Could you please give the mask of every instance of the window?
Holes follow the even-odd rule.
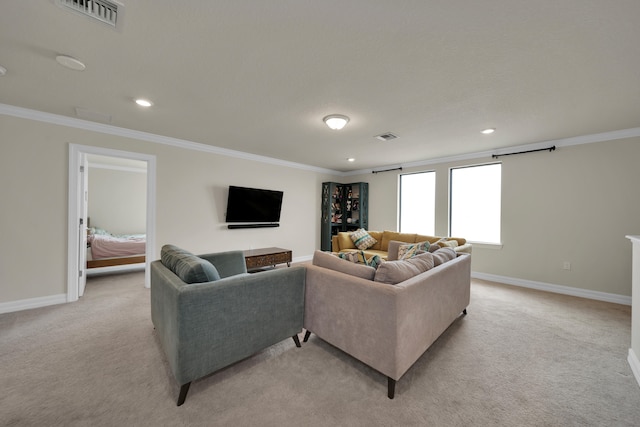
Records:
[[[468,241],[500,244],[501,238],[500,234],[501,218],[501,163],[455,168],[450,169],[450,236],[464,237]]]
[[[400,221],[399,228],[400,232],[424,234],[425,235],[435,235],[435,172],[430,172],[425,172],[400,175]]]

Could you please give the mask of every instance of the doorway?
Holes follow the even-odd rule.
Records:
[[[146,219],[145,232],[146,236],[145,269],[145,287],[150,288],[150,275],[149,264],[155,257],[155,220],[156,216],[155,207],[155,156],[145,154],[108,149],[97,147],[70,144],[69,151],[69,198],[68,231],[68,275],[67,298],[68,302],[76,301],[82,295],[86,278],[86,267],[87,191],[88,159],[109,158],[126,164],[127,161],[142,162],[146,165]]]

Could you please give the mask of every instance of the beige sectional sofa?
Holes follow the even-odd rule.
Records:
[[[316,251],[312,262],[306,269],[305,313],[304,317],[305,341],[313,334],[373,368],[388,377],[388,398],[394,398],[396,382],[449,326],[465,311],[470,299],[470,255],[465,253],[455,253],[450,249],[440,250],[451,253],[450,260],[395,284],[384,283],[374,280],[381,270],[361,264],[355,264],[325,252]],[[414,258],[437,256],[427,253]],[[405,261],[393,261],[395,267]],[[384,242],[381,247],[388,247],[388,242]],[[397,251],[397,245],[392,245],[392,250]],[[382,264],[393,265],[388,261]]]
[[[376,243],[372,246],[364,250],[366,256],[378,255],[384,259],[388,259],[389,243],[395,241],[410,243],[415,243],[428,241],[431,244],[441,241],[445,241],[438,245],[452,247],[457,253],[467,253],[471,254],[472,249],[472,245],[463,238],[431,236],[423,235],[412,233],[402,233],[384,230],[386,231],[368,231],[369,235],[375,239]],[[340,232],[332,237],[332,252],[341,252],[358,251],[351,238],[351,232]]]

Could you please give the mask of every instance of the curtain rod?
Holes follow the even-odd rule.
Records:
[[[402,167],[396,167],[398,168],[394,168],[383,170],[372,170],[373,175],[374,174],[382,172],[386,172],[396,170],[402,170]]]
[[[517,152],[502,154],[494,154],[493,153],[492,158],[496,159],[502,156],[507,156],[512,155],[523,154],[542,151],[546,151],[548,150],[550,152],[555,150],[556,149],[555,145],[550,147],[546,148],[537,149],[525,151]]]

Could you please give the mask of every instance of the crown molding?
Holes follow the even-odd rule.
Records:
[[[546,148],[550,146],[564,147],[594,143],[636,137],[640,137],[640,127],[580,136],[561,139],[544,141],[530,144],[506,147],[494,150],[490,150],[459,155],[430,159],[371,169],[365,169],[347,172],[343,173],[343,176],[351,176],[356,175],[369,174],[377,170],[383,170],[389,168],[410,168],[463,161],[474,160],[486,157],[492,158],[493,155],[497,155],[506,154],[515,151],[525,151]]]
[[[4,104],[0,104],[0,114],[84,130],[166,145],[192,150],[215,154],[290,168],[306,170],[319,173],[335,175],[340,175],[342,172],[289,161],[237,151],[181,139],[118,127],[55,114]]]
[[[551,145],[558,147],[564,147],[622,139],[640,136],[640,127],[540,142],[497,149],[452,156],[443,157],[374,168],[349,171],[345,172],[277,159],[214,146],[186,140],[118,127],[40,111],[0,103],[0,114],[54,124],[74,128],[167,145],[185,149],[198,151],[285,167],[344,177],[367,174],[380,170],[392,168],[411,168],[446,163],[471,160],[518,151],[536,150]]]

